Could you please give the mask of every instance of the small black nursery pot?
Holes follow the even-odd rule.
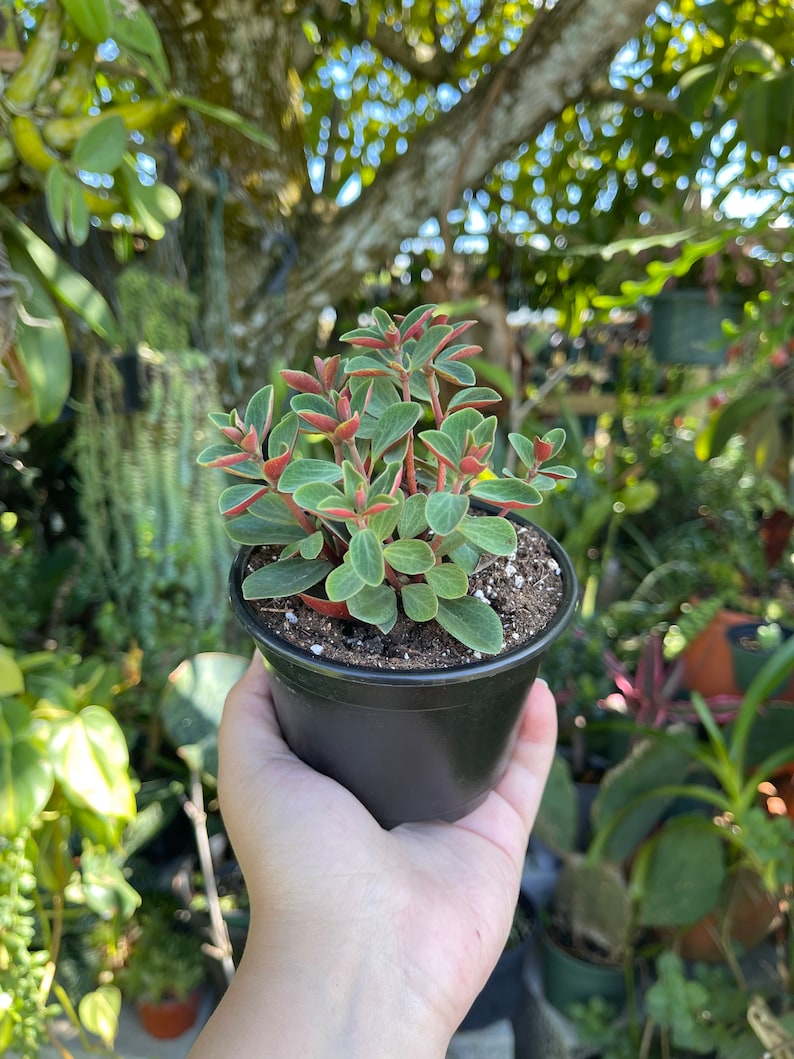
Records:
[[[353,793],[385,828],[405,822],[435,819],[454,821],[479,806],[502,777],[515,743],[523,701],[547,650],[569,625],[577,604],[577,581],[569,557],[555,540],[536,527],[562,570],[564,593],[558,612],[544,630],[524,644],[497,656],[457,667],[409,671],[351,667],[317,657],[291,645],[260,624],[251,605],[242,596],[242,586],[251,547],[240,549],[231,568],[230,591],[233,610],[268,662],[276,711],[285,740],[297,756],[315,769],[335,779]]]

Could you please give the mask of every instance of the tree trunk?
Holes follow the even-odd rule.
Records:
[[[541,12],[514,52],[497,65],[457,105],[415,136],[407,152],[380,170],[376,179],[349,207],[332,209],[330,218],[313,213],[299,127],[299,101],[292,89],[290,40],[294,27],[279,4],[262,4],[255,0],[178,0],[159,0],[149,5],[158,21],[179,82],[213,102],[228,106],[257,122],[279,140],[276,155],[245,144],[226,129],[207,126],[208,157],[220,158],[235,189],[225,219],[226,259],[235,342],[244,367],[257,363],[257,372],[274,352],[298,359],[309,353],[320,311],[354,290],[362,275],[385,264],[425,220],[456,204],[462,189],[480,183],[497,163],[512,156],[523,142],[531,140],[572,101],[582,98],[583,86],[602,75],[621,46],[638,33],[655,6],[654,0],[561,0],[554,8]],[[242,223],[243,211],[237,210],[243,188],[249,224]]]

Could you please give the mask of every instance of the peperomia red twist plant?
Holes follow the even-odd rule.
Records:
[[[503,648],[502,622],[486,601],[468,595],[469,578],[484,556],[509,556],[516,551],[518,537],[508,514],[537,506],[559,480],[576,478],[572,468],[550,464],[565,442],[565,432],[558,428],[532,440],[515,432],[508,437],[526,471],[521,475],[491,470],[498,420],[479,411],[501,399],[493,389],[476,385],[476,374],[466,360],[482,350],[459,340],[475,321],[451,325],[434,305],[424,305],[394,320],[382,309],[372,310],[373,324],[341,336],[358,350],[349,357],[314,358],[315,373],[287,369],[280,373],[294,391],[289,410],[274,426],[274,388],[269,384],[253,395],[242,418],[236,410],[209,416],[225,437],[199,454],[198,462],[248,480],[224,490],[219,503],[230,538],[239,544],[276,546],[279,557],[246,577],[242,592],[249,601],[299,595],[321,612],[337,617],[350,616],[389,632],[401,609],[413,622],[435,621],[471,650],[494,655]],[[497,514],[471,514],[473,498],[494,507]],[[325,439],[322,458],[304,444]],[[442,382],[460,388],[444,403]]]

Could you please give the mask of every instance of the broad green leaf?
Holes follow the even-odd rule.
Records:
[[[67,233],[72,244],[76,246],[82,246],[87,239],[90,229],[90,213],[83,192],[83,187],[78,180],[71,178],[67,181],[66,193],[67,197],[66,221]]]
[[[428,528],[426,513],[427,495],[422,493],[417,493],[406,498],[401,511],[397,527],[400,537],[404,539],[417,537]]]
[[[326,560],[307,560],[298,557],[274,562],[248,575],[243,582],[243,595],[245,599],[251,600],[267,598],[280,598],[304,592],[318,583],[333,569],[333,564]]]
[[[379,539],[371,529],[365,529],[354,533],[350,541],[349,550],[350,562],[354,570],[366,585],[375,586],[382,584],[385,574],[383,548]]]
[[[775,154],[784,146],[789,146],[794,140],[794,77],[790,69],[773,77],[755,78],[743,91],[740,101],[740,110],[743,118],[742,131],[750,149],[766,154]]]
[[[45,808],[53,789],[53,770],[43,753],[29,738],[29,710],[20,703],[12,700],[0,705],[0,835],[11,838],[30,826],[35,817]]]
[[[223,490],[219,498],[218,506],[221,514],[225,515],[239,507],[253,497],[257,496],[265,486],[264,483],[251,483],[231,486]]]
[[[341,564],[332,571],[326,579],[325,586],[328,599],[334,602],[340,602],[348,599],[360,591],[364,586],[364,582],[348,561]]]
[[[213,779],[217,777],[218,766],[217,747],[218,730],[226,695],[247,668],[248,660],[239,656],[222,652],[205,652],[183,661],[170,675],[159,704],[159,713],[166,732],[173,745],[181,751],[190,748],[190,757],[199,771]]]
[[[54,297],[76,313],[99,336],[112,344],[120,341],[118,325],[109,305],[96,288],[83,276],[74,269],[31,229],[13,216],[9,211],[0,207],[0,216],[11,228],[15,238],[24,249]],[[60,194],[65,197],[65,188]],[[51,173],[58,167],[52,167]]]
[[[127,51],[143,66],[153,85],[161,92],[171,76],[159,33],[152,18],[142,5],[132,6],[124,0],[110,0],[112,21],[109,34],[123,51]]]
[[[59,0],[61,6],[67,13],[82,36],[92,43],[97,45],[106,41],[110,35],[110,27],[111,23],[110,12],[106,0]]]
[[[295,459],[289,464],[278,481],[278,487],[281,492],[293,493],[302,486],[312,483],[325,483],[334,484],[342,480],[342,469],[335,463],[329,461],[308,459]]]
[[[175,220],[181,212],[181,199],[173,189],[159,182],[153,185],[143,185],[138,178],[134,160],[127,154],[120,170],[125,188],[130,211],[134,220],[151,239],[160,240],[165,234],[165,222]]]
[[[16,327],[17,354],[24,377],[24,384],[30,395],[37,421],[45,426],[58,418],[68,397],[71,383],[71,352],[63,323],[34,265],[14,240],[8,237],[7,246],[12,269],[26,281],[26,288],[21,299],[26,315],[18,317]]]
[[[533,443],[531,439],[522,434],[511,432],[508,436],[509,442],[517,454],[519,459],[527,469],[531,468],[534,464],[535,460]]]
[[[60,164],[55,164],[48,170],[45,180],[45,199],[48,217],[55,233],[61,242],[66,242],[66,208],[67,186],[70,179],[64,166]],[[47,250],[52,254],[51,248],[47,245]]]
[[[78,1016],[84,1029],[102,1040],[107,1049],[111,1050],[118,1034],[122,997],[121,991],[116,985],[100,985],[95,991],[82,996],[78,1006]]]
[[[323,549],[324,539],[323,535],[319,530],[308,537],[301,541],[299,548],[300,554],[303,558],[310,559],[314,559],[318,557]]]
[[[380,541],[384,541],[393,535],[399,521],[404,503],[402,494],[398,493],[388,508],[369,517],[368,524]],[[386,497],[381,494],[375,496],[375,501],[385,501]]]
[[[411,576],[423,573],[435,565],[436,558],[429,544],[420,540],[399,540],[387,545],[383,551],[384,557],[391,567],[397,571]]]
[[[334,506],[348,507],[348,503],[342,492],[329,483],[319,482],[310,482],[299,487],[292,496],[298,506],[308,511],[316,512],[320,510],[320,505],[326,501],[333,501]]]
[[[445,324],[434,324],[429,327],[410,350],[411,363],[416,368],[424,366],[436,353],[437,348],[442,341],[450,335],[453,329],[451,325]]]
[[[696,439],[695,446],[698,457],[705,461],[721,454],[731,437],[743,431],[754,417],[785,398],[780,391],[770,387],[753,390],[738,397],[723,406],[711,416],[704,431]]]
[[[76,141],[71,156],[71,162],[75,170],[84,170],[95,173],[113,173],[121,163],[127,146],[127,132],[123,119],[117,115],[110,114],[92,127]]]
[[[459,528],[468,541],[492,555],[507,556],[515,552],[517,545],[516,531],[513,525],[508,519],[492,516],[467,516],[463,520]]]
[[[476,375],[472,367],[463,361],[445,360],[442,354],[434,362],[434,366],[437,373],[446,380],[460,385],[469,386],[473,386],[477,380]]]
[[[564,446],[566,439],[566,433],[563,428],[557,427],[546,432],[542,436],[543,441],[552,445],[552,457],[556,456]]]
[[[469,501],[465,495],[445,493],[435,493],[428,497],[425,513],[430,528],[437,534],[444,537],[453,532],[461,522],[468,511]]]
[[[243,420],[246,427],[254,427],[260,436],[260,443],[263,439],[261,435],[271,422],[274,404],[274,387],[269,384],[257,390],[250,399],[246,407]]]
[[[458,467],[463,453],[462,445],[458,445],[455,440],[439,430],[428,430],[419,432],[418,437],[423,444],[441,460],[452,467]]]
[[[484,423],[484,416],[474,408],[463,408],[454,412],[445,419],[442,425],[442,432],[454,442],[457,451],[463,453],[469,433],[473,433]]]
[[[533,486],[519,479],[496,479],[476,482],[471,491],[472,496],[499,506],[506,505],[512,507],[525,507],[536,506],[542,502],[541,493]]]
[[[0,698],[18,695],[25,691],[24,675],[10,651],[0,645]]]
[[[281,454],[285,448],[290,451],[294,450],[299,431],[299,420],[297,414],[290,411],[273,427],[268,436],[268,456],[272,458]]]
[[[283,498],[271,491],[254,502],[249,509],[251,513],[273,525],[282,525],[286,527],[301,528],[294,514],[287,506]]]
[[[436,617],[438,609],[438,599],[432,589],[426,583],[418,583],[404,586],[401,593],[402,604],[404,612],[411,620],[419,622],[429,621]]]
[[[496,654],[501,650],[503,643],[503,629],[499,617],[489,605],[483,601],[469,596],[464,596],[457,599],[439,599],[437,621],[448,633],[472,650],[485,654]]]
[[[274,545],[285,545],[298,542],[306,536],[306,531],[296,523],[291,526],[279,523],[271,523],[254,515],[249,512],[229,520],[224,525],[225,531],[231,540],[238,544],[247,545],[267,544]]]
[[[579,819],[579,801],[570,765],[558,752],[554,757],[543,795],[533,831],[536,837],[560,857],[575,851]]]
[[[81,856],[82,894],[89,909],[106,921],[117,917],[124,921],[129,920],[141,902],[140,896],[127,880],[122,872],[111,856],[106,851],[84,849]]]
[[[390,631],[397,619],[397,607],[395,591],[387,584],[377,586],[366,586],[359,592],[347,600],[347,606],[352,616],[357,619],[377,626],[384,632]]]
[[[497,391],[489,387],[469,387],[454,394],[447,404],[447,411],[451,412],[464,407],[478,407],[499,402],[503,399]]]
[[[49,757],[55,771],[56,778],[73,805],[89,809],[97,814],[129,821],[135,814],[135,800],[128,774],[129,758],[125,737],[115,718],[102,706],[92,705],[71,716],[58,718],[50,722]]]
[[[421,406],[412,402],[399,404],[393,404],[385,410],[379,419],[371,440],[371,452],[372,460],[376,461],[390,448],[410,433],[422,414]]]
[[[202,99],[188,95],[179,95],[179,103],[184,106],[221,123],[239,133],[258,145],[270,150],[277,150],[278,145],[273,137],[234,111],[216,104],[209,103]]]
[[[425,579],[437,596],[447,599],[452,599],[464,596],[468,590],[468,577],[465,571],[455,563],[445,562],[433,567],[425,572]]]

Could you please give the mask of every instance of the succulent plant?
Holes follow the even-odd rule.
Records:
[[[467,360],[481,348],[459,341],[474,321],[453,324],[431,304],[394,319],[381,309],[372,310],[373,325],[348,332],[341,340],[357,348],[350,357],[314,358],[314,372],[287,369],[280,373],[294,391],[289,411],[274,424],[274,387],[268,384],[253,395],[242,417],[236,410],[209,416],[225,437],[198,455],[202,466],[220,468],[247,481],[224,490],[220,503],[230,538],[241,545],[270,545],[280,550],[275,561],[247,575],[243,588],[246,599],[270,599],[299,594],[327,615],[359,619],[389,632],[401,609],[413,622],[435,621],[470,649],[494,655],[503,647],[501,620],[486,602],[468,595],[468,579],[484,556],[510,556],[518,542],[508,514],[536,507],[559,480],[576,478],[573,469],[553,462],[566,440],[559,427],[533,439],[514,432],[508,438],[525,470],[520,475],[492,470],[498,419],[480,410],[501,400],[496,391],[479,385]],[[325,443],[321,456],[304,451],[307,438]],[[494,513],[472,513],[473,500],[486,504]]]

